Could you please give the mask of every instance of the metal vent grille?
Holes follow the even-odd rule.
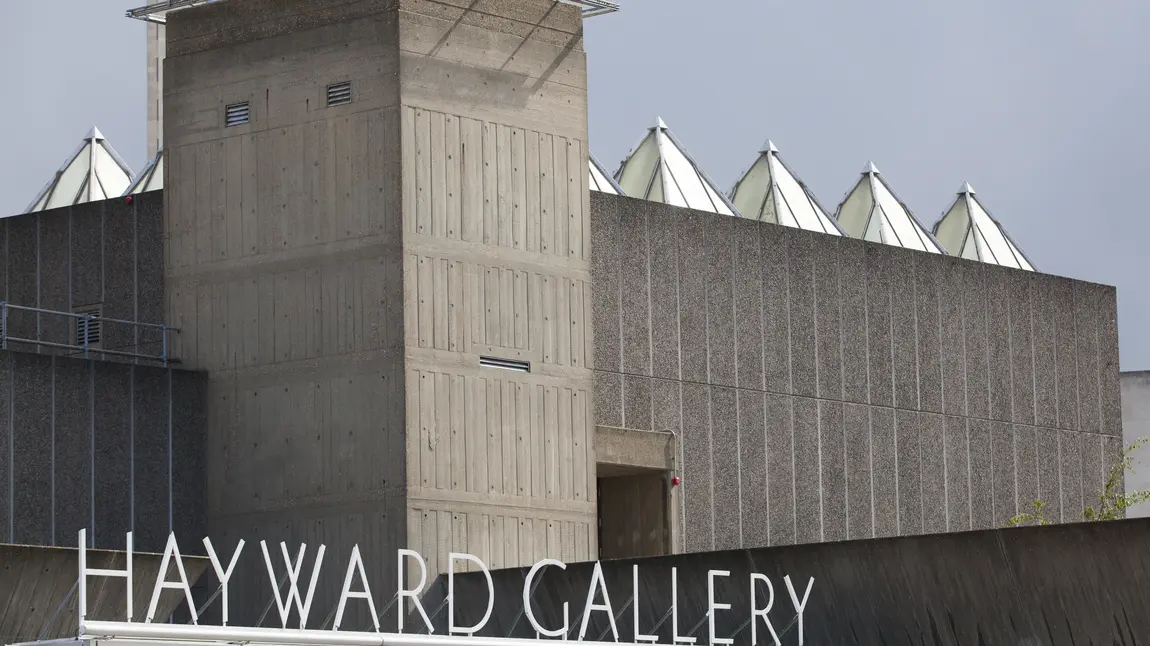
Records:
[[[352,102],[351,87],[351,82],[342,82],[327,86],[327,105],[330,107],[348,104]]]
[[[100,319],[102,306],[96,305],[75,308],[74,313],[78,315],[88,315],[88,317],[75,318],[76,328],[76,346],[91,348],[98,347],[102,338],[102,327]]]
[[[225,114],[227,127],[231,127],[248,123],[250,119],[250,107],[248,102],[226,105]]]
[[[489,356],[480,356],[479,363],[481,367],[487,367],[496,368],[521,372],[530,372],[530,362],[500,358]]]

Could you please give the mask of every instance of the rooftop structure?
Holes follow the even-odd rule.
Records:
[[[593,155],[589,155],[589,186],[591,190],[618,195],[624,194],[622,190],[618,184],[598,161]]]
[[[660,117],[640,142],[627,156],[615,174],[615,178],[626,195],[682,207],[728,215],[737,215],[737,209],[706,175],[685,149],[672,134]]]
[[[76,150],[66,161],[24,212],[28,213],[121,196],[131,183],[132,171],[111,146],[97,127],[93,127]]]
[[[934,226],[933,231],[938,240],[951,254],[965,258],[1030,271],[1035,271],[1034,265],[1018,247],[1005,229],[981,204],[969,183],[964,183],[955,201]]]
[[[867,163],[857,184],[838,207],[836,218],[840,226],[852,237],[933,253],[946,253],[943,248],[926,229],[884,180],[873,163]]]
[[[758,157],[730,190],[730,197],[738,211],[746,217],[776,224],[837,235],[844,235],[839,226],[826,212],[809,189],[787,166],[780,157],[774,144],[769,139],[762,147]]]
[[[163,189],[164,169],[163,151],[161,149],[148,164],[135,178],[124,194],[137,194],[150,191]]]

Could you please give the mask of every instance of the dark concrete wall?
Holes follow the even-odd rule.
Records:
[[[70,313],[73,307],[103,303],[104,317],[149,323],[164,323],[162,191],[134,195],[131,205],[118,198],[0,219],[0,299],[12,304]],[[10,335],[59,343],[75,343],[73,318],[12,311],[8,322]],[[129,350],[135,345],[140,353],[161,354],[160,332],[140,331],[131,326],[104,323],[104,347]],[[32,345],[19,348],[36,351]]]
[[[811,577],[815,580],[802,618],[805,644],[880,644],[887,646],[1034,644],[1065,646],[1088,644],[1141,644],[1150,633],[1150,591],[1144,583],[1150,575],[1150,557],[1144,548],[1150,537],[1150,519],[1012,529],[671,556],[651,559],[606,561],[602,565],[622,644],[633,642],[632,566],[639,565],[640,629],[659,636],[659,644],[671,644],[670,569],[677,568],[680,633],[707,644],[707,571],[728,570],[730,578],[716,578],[716,600],[733,608],[716,612],[716,635],[733,639],[736,646],[750,645],[749,576],[753,571],[768,576],[774,590],[774,603],[769,615],[783,645],[800,644],[793,606],[783,576],[789,576],[800,600]],[[590,563],[543,570],[531,602],[537,618],[547,628],[562,626],[563,603],[569,603],[573,639],[577,638],[593,569]],[[520,611],[526,568],[494,572],[495,600],[493,614],[482,635],[534,638],[533,629]],[[456,578],[456,625],[475,626],[486,611],[486,581],[473,572]],[[445,581],[442,577],[421,601],[429,614],[435,613],[436,635],[446,632]],[[605,612],[593,612],[586,639],[611,638]],[[761,620],[758,626],[758,644],[774,643]],[[757,595],[757,607],[765,607],[769,594],[761,583]],[[421,626],[419,618],[411,616],[409,625]]]
[[[592,193],[596,424],[673,431],[682,435],[686,550],[693,551],[997,527],[1041,497],[1053,519],[1074,521],[1101,489],[1105,464],[1113,463],[1121,444],[1115,290],[1110,287],[597,193]]]
[[[96,548],[123,549],[126,531],[134,531],[135,548],[141,551],[162,551],[169,531],[185,537],[182,549],[198,553],[195,543],[206,529],[204,496],[205,382],[203,374],[170,369],[0,350],[0,541],[22,544],[76,546],[78,529],[87,528]]]

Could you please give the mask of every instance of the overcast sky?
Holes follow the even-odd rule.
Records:
[[[1143,331],[1150,316],[1143,257],[1150,232],[1142,185],[1150,176],[1150,45],[1144,38],[1150,7],[1146,0],[1058,0],[937,2],[920,0],[618,0],[624,11],[588,20],[586,40],[590,71],[591,150],[611,171],[660,115],[713,179],[726,189],[769,137],[827,207],[833,209],[870,159],[927,226],[932,225],[966,180],[1042,271],[1118,286],[1122,370],[1150,369],[1150,343]],[[143,24],[123,17],[133,0],[58,0],[48,4],[0,0],[0,123],[6,148],[0,160],[0,212],[23,210],[94,123],[135,171],[145,160],[145,41]]]

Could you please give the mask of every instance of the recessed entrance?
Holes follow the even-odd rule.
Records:
[[[609,559],[657,556],[671,553],[671,534],[668,513],[668,485],[666,471],[633,469],[600,465],[598,484],[598,522],[600,559]]]

